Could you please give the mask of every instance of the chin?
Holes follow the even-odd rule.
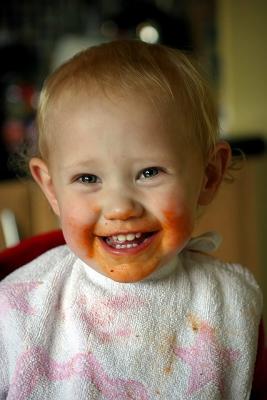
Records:
[[[108,271],[105,271],[104,275],[113,280],[114,281],[122,283],[133,283],[138,282],[143,280],[149,276],[156,270],[158,266],[156,265],[150,265],[149,268],[144,269],[139,263],[134,263],[130,265],[123,263],[110,268]]]
[[[115,277],[112,275],[108,275],[108,279],[109,278],[114,281],[120,283],[134,283],[139,282],[145,279],[146,277]]]

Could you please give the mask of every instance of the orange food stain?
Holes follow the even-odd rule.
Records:
[[[198,331],[200,327],[201,322],[200,322],[199,318],[192,314],[189,314],[188,316],[188,320],[191,326],[193,331],[198,332]]]
[[[93,245],[93,257],[92,257],[99,267],[101,265],[101,272],[108,277],[112,270],[112,279],[119,282],[134,282],[139,281],[143,279],[152,273],[155,269],[159,262],[159,256],[152,253],[154,253],[150,247],[148,251],[135,255],[123,255],[117,256],[106,252],[103,248],[101,244],[99,239],[95,238]],[[158,245],[152,244],[153,249]]]
[[[85,256],[91,258],[93,258],[94,254],[93,246],[94,236],[91,230],[87,228],[85,228],[79,236],[78,243],[78,244],[85,252]]]
[[[164,359],[167,359],[167,364],[163,369],[163,373],[166,375],[170,375],[173,369],[172,367],[174,362],[176,358],[174,353],[173,350],[175,346],[176,340],[176,335],[169,335],[165,337],[165,340],[163,340],[160,346],[160,350],[164,355]]]
[[[166,367],[165,369],[164,367],[164,373],[167,375],[169,375],[171,372],[172,371],[170,367]]]
[[[163,246],[167,249],[172,249],[176,250],[187,241],[191,234],[193,229],[193,224],[189,215],[189,213],[185,212],[182,214],[178,215],[174,211],[170,210],[165,210],[163,213],[165,221],[162,226],[165,233],[163,242]]]
[[[80,226],[78,229],[74,222],[68,221],[69,233],[69,243],[72,244],[73,250],[78,249],[78,254],[87,264],[94,263],[93,267],[103,274],[118,282],[134,282],[142,280],[156,270],[163,258],[166,261],[166,257],[174,255],[176,251],[181,249],[187,241],[192,231],[192,224],[189,212],[178,214],[170,209],[163,211],[164,220],[161,225],[162,230],[148,248],[140,253],[127,255],[117,255],[107,252],[103,247],[98,237],[93,234],[94,230],[94,225],[88,225],[82,229]]]
[[[107,252],[103,247],[98,237],[93,234],[93,227],[77,228],[71,225],[69,220],[68,224],[69,226],[68,235],[66,238],[67,242],[70,246],[86,263],[94,268],[99,272],[118,282],[135,282],[143,279],[154,271],[160,260],[156,250],[159,246],[159,240],[151,245],[148,250],[135,256],[126,254],[117,256],[117,255]]]

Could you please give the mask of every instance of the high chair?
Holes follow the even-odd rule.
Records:
[[[40,234],[23,240],[15,246],[9,247],[1,251],[0,252],[0,280],[15,270],[19,267],[31,261],[43,253],[54,247],[64,244],[65,242],[61,229],[54,231]]]

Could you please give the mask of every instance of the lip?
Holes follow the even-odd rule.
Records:
[[[98,237],[99,240],[102,246],[105,250],[106,251],[114,255],[120,256],[124,255],[135,255],[145,250],[156,240],[159,235],[160,231],[155,231],[157,232],[152,232],[152,235],[145,239],[145,241],[136,247],[129,248],[125,248],[117,249],[112,247],[108,245],[102,237]],[[137,233],[137,231],[131,232],[127,231],[127,233]],[[121,232],[121,231],[118,233],[113,235],[117,235],[123,232]]]

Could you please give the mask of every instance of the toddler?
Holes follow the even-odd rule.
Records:
[[[231,163],[230,145],[219,139],[216,109],[207,85],[189,59],[178,51],[161,46],[126,40],[107,43],[81,52],[54,72],[45,83],[40,96],[38,115],[39,151],[30,161],[30,170],[60,221],[66,244],[49,251],[7,277],[0,285],[2,321],[0,325],[0,399],[19,400],[67,399],[146,400],[199,399],[249,399],[257,350],[258,328],[262,310],[260,290],[249,272],[238,265],[226,264],[207,254],[218,246],[218,235],[208,233],[192,239],[192,232],[202,209],[212,201]]]

